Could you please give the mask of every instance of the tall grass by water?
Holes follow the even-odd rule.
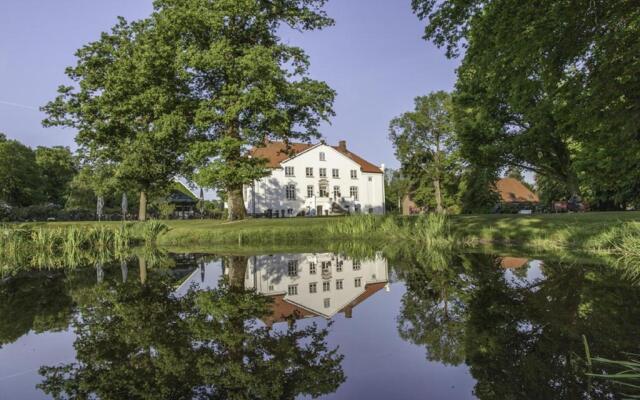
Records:
[[[460,243],[458,236],[452,231],[450,218],[441,214],[428,214],[413,218],[405,218],[393,216],[381,217],[366,215],[349,217],[328,226],[327,231],[330,236],[341,237],[359,237],[370,238],[375,237],[387,241],[401,241],[405,243],[413,243],[430,248],[446,249]]]
[[[96,225],[76,226],[72,225],[52,227],[42,226],[31,227],[17,226],[8,226],[0,227],[0,269],[6,270],[21,267],[70,267],[119,258],[126,257],[132,246],[143,242],[147,244],[153,244],[158,236],[169,228],[157,221],[150,221],[142,224],[134,223],[119,225]]]

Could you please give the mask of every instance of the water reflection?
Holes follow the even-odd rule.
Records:
[[[234,398],[273,399],[307,396],[387,398],[572,399],[617,399],[621,390],[600,379],[588,379],[582,337],[586,335],[593,355],[617,360],[640,351],[640,288],[611,266],[482,254],[453,254],[416,249],[400,250],[393,254],[371,253],[353,257],[328,252],[245,256],[188,254],[172,255],[157,251],[112,261],[92,260],[90,268],[25,270],[0,279],[0,398],[36,398],[33,386],[16,389],[10,376],[13,361],[2,356],[16,353],[41,367],[37,377],[39,392],[55,398],[148,399]],[[26,336],[43,348],[53,343],[55,333],[73,335],[71,352],[46,363],[43,355],[11,346]],[[601,365],[590,372],[604,372]]]
[[[639,348],[640,320],[640,290],[610,267],[557,262],[546,262],[516,258],[472,254],[452,257],[449,268],[443,269],[417,257],[407,261],[399,270],[408,290],[402,300],[402,306],[397,320],[399,333],[406,340],[425,347],[428,359],[451,365],[467,364],[476,381],[474,395],[481,399],[598,399],[619,398],[614,394],[621,390],[601,380],[588,380],[582,334],[589,340],[591,351],[602,357],[615,359],[623,357],[625,352],[637,353]]]
[[[311,317],[333,318],[337,313],[343,313],[347,318],[351,318],[355,307],[377,292],[384,289],[388,290],[389,275],[387,260],[380,254],[368,259],[359,260],[332,253],[306,253],[304,254],[285,254],[263,255],[247,257],[225,257],[222,264],[223,274],[236,285],[254,291],[271,299],[271,310],[269,315],[264,317],[263,321],[270,325],[276,322],[288,321]],[[209,289],[217,285],[218,275],[215,270],[208,273],[203,262],[180,286],[177,293],[182,293],[188,288]]]
[[[75,340],[76,362],[63,365],[42,367],[40,371],[44,379],[37,387],[55,398],[151,398],[165,399],[218,398],[276,399],[293,398],[301,394],[316,396],[336,390],[344,378],[340,364],[343,357],[334,349],[329,349],[325,342],[328,331],[315,325],[299,328],[293,324],[282,330],[273,330],[259,324],[255,321],[270,313],[271,303],[268,298],[246,288],[232,276],[211,290],[190,291],[183,296],[174,295],[176,270],[168,274],[147,274],[145,264],[140,263],[140,281],[127,279],[110,281],[99,279],[97,285],[83,289],[77,296],[77,314],[71,323],[77,335]],[[229,268],[244,276],[247,264],[245,257],[229,257]]]

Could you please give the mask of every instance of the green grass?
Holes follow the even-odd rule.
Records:
[[[273,219],[249,219],[244,221],[230,222],[210,220],[166,221],[169,231],[158,235],[157,244],[161,246],[207,248],[211,246],[269,246],[302,245],[310,243],[333,243],[357,240],[387,242],[393,240],[405,242],[416,240],[422,243],[431,239],[445,231],[467,246],[515,246],[534,250],[559,251],[566,249],[593,252],[618,252],[622,250],[627,254],[640,253],[640,212],[594,212],[575,214],[515,215],[486,215],[452,216],[447,227],[440,226],[437,221],[426,223],[418,222],[417,217],[340,217]],[[117,226],[119,222],[55,222],[51,223],[29,224],[29,228],[40,225],[52,228],[101,224]],[[143,229],[134,226],[131,231],[132,237],[144,240]]]

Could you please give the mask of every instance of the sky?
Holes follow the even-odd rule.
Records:
[[[382,164],[394,168],[399,167],[387,135],[390,120],[401,113],[412,109],[414,97],[438,90],[452,90],[458,61],[446,59],[443,51],[422,39],[424,24],[411,12],[410,0],[329,0],[326,10],[336,21],[336,26],[313,32],[288,32],[281,37],[286,43],[303,47],[311,59],[310,76],[328,83],[337,93],[334,109],[337,115],[321,128],[324,137],[330,145],[346,139],[350,150],[378,165]],[[153,8],[150,0],[0,0],[0,131],[32,147],[60,145],[74,147],[74,130],[42,127],[43,114],[38,109],[56,96],[57,86],[69,83],[64,73],[65,68],[75,64],[74,52],[83,45],[98,38],[101,32],[109,30],[119,15],[131,20],[148,16]]]

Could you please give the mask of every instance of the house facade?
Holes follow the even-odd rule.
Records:
[[[272,314],[265,322],[270,323],[283,321],[290,317],[302,318],[313,317],[331,318],[341,312],[347,318],[351,318],[355,307],[378,292],[389,290],[389,276],[387,260],[380,254],[368,260],[359,260],[332,253],[309,253],[307,254],[282,254],[257,256],[249,258],[247,273],[245,277],[245,288],[252,289],[261,294],[275,299]]]
[[[363,159],[348,149],[345,141],[341,141],[338,146],[331,146],[324,143],[312,144],[293,143],[288,146],[281,142],[269,142],[263,147],[253,149],[252,157],[267,159],[267,166],[271,171],[270,175],[244,186],[245,207],[250,215],[259,216],[291,217],[303,215],[310,216],[318,216],[360,213],[383,214],[385,209],[384,198],[384,165],[379,167]]]
[[[374,295],[390,291],[388,262],[380,252],[369,258],[361,260],[333,253],[304,253],[300,254],[281,254],[248,256],[244,275],[243,288],[272,298],[271,312],[260,319],[268,325],[295,319],[310,318],[324,318],[329,319],[339,314],[343,314],[345,318],[351,318],[356,308]],[[201,260],[197,268],[192,268],[191,272],[174,292],[179,297],[187,295],[190,290],[211,290],[217,288],[222,277],[230,275],[230,270],[220,261],[206,263]]]

